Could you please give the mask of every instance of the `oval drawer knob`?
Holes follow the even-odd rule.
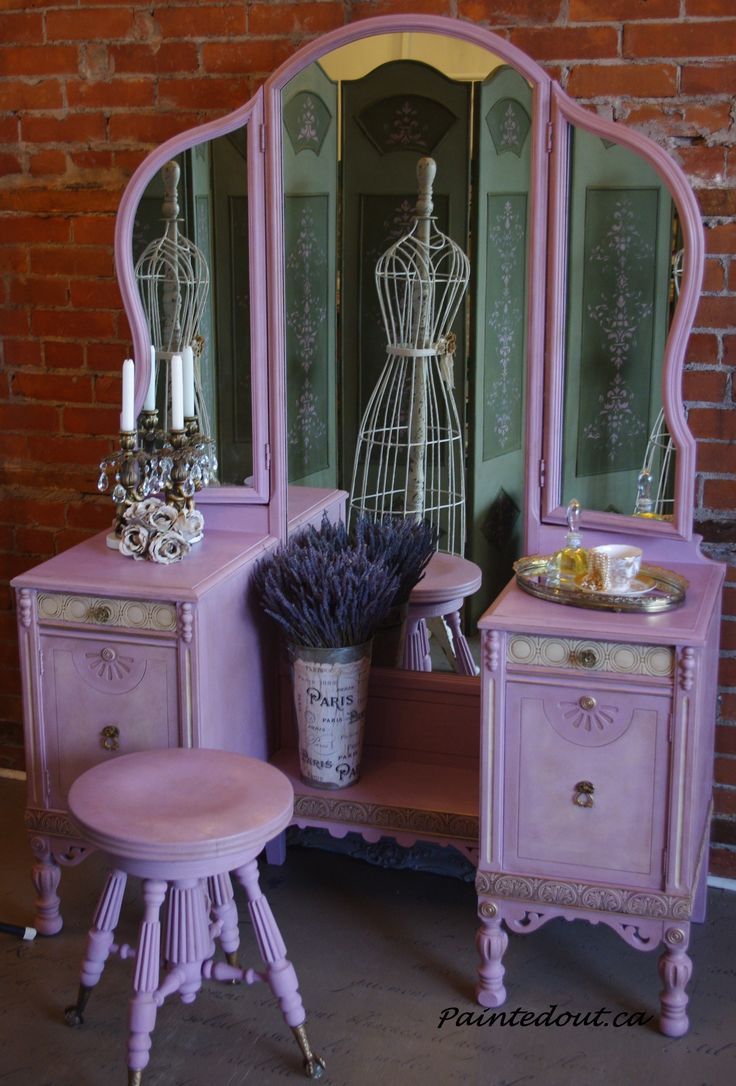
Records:
[[[581,807],[592,807],[594,804],[593,796],[595,789],[593,784],[588,781],[580,781],[574,786],[575,792],[573,803]]]
[[[596,666],[598,662],[598,654],[592,649],[583,649],[579,655],[579,661],[582,667],[591,668]]]
[[[597,702],[594,697],[585,695],[587,696],[581,696],[578,703],[581,709],[589,712],[596,708]]]
[[[119,741],[120,733],[119,727],[114,725],[104,726],[101,731],[102,745],[104,749],[109,751],[118,750],[120,745]]]
[[[88,616],[91,621],[103,624],[108,623],[112,616],[112,612],[109,606],[102,604],[98,604],[90,607],[88,612]]]

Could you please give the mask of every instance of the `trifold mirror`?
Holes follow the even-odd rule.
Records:
[[[512,560],[538,544],[546,525],[559,525],[571,497],[580,500],[587,529],[689,539],[693,449],[680,398],[681,363],[699,289],[703,246],[695,201],[679,169],[653,142],[575,105],[535,63],[499,37],[457,20],[409,15],[366,20],[305,46],[267,81],[264,90],[231,116],[175,138],[151,154],[132,179],[121,206],[116,244],[119,277],[134,336],[142,402],[152,335],[135,274],[143,248],[161,233],[162,167],[174,157],[180,166],[178,229],[205,255],[211,283],[199,328],[199,407],[219,445],[221,485],[204,498],[215,503],[286,501],[287,487],[349,488],[360,421],[387,354],[374,280],[377,259],[413,223],[418,159],[435,159],[434,210],[437,224],[470,258],[471,280],[455,325],[453,393],[464,431],[468,556],[484,569],[484,605],[509,578]],[[163,361],[179,343],[156,343]]]

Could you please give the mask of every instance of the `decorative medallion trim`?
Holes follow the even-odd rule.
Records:
[[[687,920],[692,913],[692,895],[682,897],[646,890],[629,890],[601,885],[491,872],[479,872],[476,878],[476,891],[481,894],[533,902],[563,908],[576,908],[595,911],[619,913],[656,919],[666,919]]]
[[[174,604],[161,601],[137,600],[39,592],[37,598],[38,616],[41,621],[52,622],[62,622],[98,626],[115,627],[162,632],[174,632],[176,628],[176,608]]]
[[[660,679],[673,677],[674,673],[675,652],[671,647],[600,641],[590,641],[567,638],[553,638],[536,635],[520,635],[512,635],[508,641],[507,658],[510,665],[560,668],[607,672],[619,674],[638,674]]]
[[[296,793],[294,808],[294,820],[307,819],[313,823],[317,821],[362,825],[379,828],[389,835],[396,833],[419,833],[477,842],[479,834],[479,821],[477,817],[463,816],[446,812],[426,811],[345,800],[340,798],[319,798]]]

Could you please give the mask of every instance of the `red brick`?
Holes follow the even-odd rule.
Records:
[[[26,498],[15,495],[6,495],[4,499],[0,504],[0,518],[3,522],[30,525],[45,525],[51,527],[62,526],[65,521],[65,506],[63,502],[55,502]]]
[[[643,21],[649,19],[657,19],[678,18],[679,12],[680,0],[647,0],[644,4],[639,0],[570,0],[569,17],[570,22],[584,22],[601,21],[606,22]]]
[[[696,313],[695,324],[699,326],[728,329],[736,325],[736,297],[722,296],[702,296]]]
[[[568,93],[577,97],[595,97],[622,94],[631,95],[665,97],[677,94],[677,69],[675,65],[623,64],[595,64],[574,67],[570,73],[567,88]]]
[[[102,456],[106,455],[108,447],[107,439],[100,438],[64,435],[58,436],[46,436],[29,438],[29,455],[46,464],[67,464],[82,465],[88,468],[91,473]]]
[[[26,45],[40,43],[44,41],[43,15],[39,13],[23,12],[3,12],[0,16],[0,40]]]
[[[718,479],[714,478],[704,480],[703,495],[703,508],[722,510],[736,508],[736,479]],[[732,674],[734,684],[736,684],[736,660],[734,660]],[[732,425],[733,440],[736,440],[736,421]]]
[[[23,335],[28,333],[28,313],[23,309],[8,309],[7,306],[4,310],[0,310],[0,335]]]
[[[726,169],[726,156],[724,147],[708,147],[704,145],[680,146],[674,148],[674,157],[678,160],[689,177],[691,183],[699,181],[722,183]]]
[[[0,246],[0,274],[23,274],[27,272],[28,268],[28,253],[27,249],[19,247],[4,247]]]
[[[89,530],[74,528],[65,528],[55,534],[56,554],[60,553],[84,541],[90,537],[91,531]],[[108,518],[111,522],[112,517]],[[102,528],[107,526],[105,523]]]
[[[84,361],[83,345],[75,341],[58,341],[50,340],[44,344],[44,359],[48,367],[64,369],[81,369]]]
[[[725,289],[726,283],[724,264],[721,259],[709,259],[705,261],[704,274],[702,289],[704,292],[719,293]]]
[[[683,381],[683,399],[689,403],[696,402],[704,402],[720,404],[725,400],[727,372],[716,370],[686,370]]]
[[[719,17],[733,16],[733,0],[686,0],[685,5],[685,14],[689,16],[706,17],[710,16]]]
[[[0,430],[55,432],[58,425],[58,412],[56,408],[44,405],[14,403],[10,404],[0,404]]]
[[[202,47],[202,60],[205,71],[223,73],[271,72],[294,53],[294,43],[286,39],[261,39],[235,43],[226,42],[216,43],[204,43]]]
[[[736,189],[727,188],[701,188],[696,190],[696,194],[701,211],[704,216],[713,216],[732,217],[736,216]]]
[[[35,76],[69,73],[76,73],[78,64],[78,51],[76,46],[54,46],[46,44],[39,47],[29,47],[7,46],[0,47],[0,76],[24,76],[31,73]]]
[[[132,35],[134,21],[133,12],[130,8],[110,6],[99,12],[85,8],[82,16],[79,10],[64,11],[50,10],[46,12],[46,33],[49,41],[107,41],[126,38]]]
[[[76,216],[72,224],[72,235],[75,242],[81,245],[95,245],[110,246],[113,242],[115,226],[115,216]]]
[[[103,309],[117,309],[122,305],[119,287],[116,281],[93,279],[89,280],[74,280],[71,284],[71,305],[76,308]]]
[[[60,150],[47,150],[36,154],[31,155],[29,163],[30,167],[30,171],[35,178],[46,175],[60,175],[65,173],[67,168],[67,160],[65,152]]]
[[[246,31],[246,13],[245,6],[218,6],[209,4],[189,7],[158,7],[155,14],[156,22],[164,38],[169,39],[214,38],[244,35]],[[279,6],[270,9],[278,14]]]
[[[729,292],[736,293],[736,260],[730,260],[728,263],[727,288]]]
[[[21,111],[39,109],[57,109],[62,108],[64,103],[61,83],[55,79],[38,80],[31,83],[19,80],[0,83],[0,109],[7,110]]]
[[[724,95],[731,95],[736,93],[736,63],[731,62],[721,64],[699,65],[683,65],[681,73],[681,89],[684,94]]]
[[[31,143],[88,143],[96,140],[103,141],[106,137],[106,124],[104,114],[86,112],[84,113],[67,113],[59,117],[25,115],[21,122],[22,140]]]
[[[127,79],[117,78],[113,84],[109,81],[90,82],[67,80],[67,94],[70,107],[112,109],[150,106],[154,103],[155,85],[151,79]]]
[[[123,46],[115,45],[108,47],[108,53],[117,75],[140,73],[155,75],[165,72],[199,71],[198,47],[191,43],[178,42],[174,43],[162,42],[158,48],[153,44],[130,43]]]
[[[33,333],[38,335],[90,339],[113,337],[115,330],[115,321],[112,314],[104,313],[42,310],[38,310],[31,315],[31,326]]]
[[[41,365],[42,358],[41,345],[36,338],[32,339],[4,339],[4,360],[6,366],[29,365]]]
[[[41,529],[32,527],[18,526],[15,530],[15,548],[18,553],[44,557],[53,555],[55,551],[54,542],[54,531],[47,529]]]
[[[80,407],[69,406],[64,408],[63,415],[63,430],[68,433],[81,434],[113,435],[119,431],[120,406],[116,405],[115,409],[108,409],[100,406]],[[119,360],[118,366],[122,365]]]
[[[726,102],[715,102],[710,104],[679,105],[675,106],[667,104],[660,106],[650,103],[639,106],[634,104],[628,105],[625,110],[625,118],[630,125],[645,125],[656,124],[658,134],[669,135],[679,138],[691,136],[700,140],[704,133],[709,134],[727,130],[730,124],[730,104]]]
[[[362,3],[358,1],[351,4],[351,21],[356,21],[368,17],[392,14],[404,14],[407,10],[407,0],[371,0]],[[411,4],[411,10],[418,13],[444,15],[453,15],[452,5],[444,0],[417,0]],[[495,5],[490,16],[495,19]],[[487,22],[489,14],[486,10],[485,17]]]
[[[736,444],[727,442],[715,442],[699,441],[697,448],[697,470],[702,473],[731,473],[736,474]]]
[[[14,174],[22,173],[22,164],[20,159],[17,154],[4,153],[0,152],[0,176],[8,176]]]
[[[724,619],[721,624],[720,644],[721,650],[736,650],[736,619]]]
[[[736,412],[727,409],[709,408],[691,408],[688,414],[688,426],[696,438],[700,437],[728,441],[733,440],[736,435]]]
[[[69,300],[69,286],[67,281],[63,279],[45,279],[41,277],[20,277],[10,283],[9,300],[11,304],[20,305],[29,304],[51,306],[65,306]]]
[[[191,115],[178,112],[170,114],[151,115],[130,113],[110,115],[109,124],[109,138],[112,143],[121,142],[137,142],[147,148],[153,148],[171,137],[197,125],[203,119],[197,114]]]
[[[325,32],[343,25],[345,21],[345,5],[341,2],[303,2],[297,5],[276,5],[256,2],[250,5],[248,19],[248,33],[254,35],[296,34],[303,35],[312,35]],[[461,3],[458,8],[458,16],[478,21],[488,17],[487,4]],[[508,13],[515,5],[510,1],[494,3],[493,14],[495,20],[505,19]],[[559,6],[559,0],[538,0],[528,0],[524,8],[534,7],[554,9]]]
[[[119,406],[121,399],[121,381],[120,374],[112,375],[97,376],[94,383],[96,403],[114,404]]]
[[[736,725],[719,724],[716,729],[716,739],[715,746],[717,751],[721,754],[727,754],[736,755]],[[734,705],[733,710],[736,719],[736,705]]]
[[[0,244],[6,244],[10,242],[30,243],[39,241],[64,243],[68,241],[70,236],[69,223],[64,220],[47,216],[15,215],[0,215]]]
[[[99,530],[108,526],[112,518],[113,507],[109,498],[97,498],[72,504],[69,508],[67,519],[67,526],[72,527]]]
[[[706,225],[705,233],[706,247],[707,252],[711,254],[724,253],[736,254],[736,223],[726,223],[728,224]]]
[[[714,789],[713,793],[714,805],[714,811],[719,814],[730,815],[736,814],[736,789],[731,789],[718,785]]]
[[[92,388],[91,379],[87,376],[68,376],[45,373],[20,372],[15,374],[13,381],[13,392],[17,395],[35,400],[60,403],[72,402],[89,403],[92,398]]]
[[[717,877],[728,878],[736,878],[736,850],[731,850],[724,848],[717,848],[711,847],[709,853],[709,873]]]
[[[732,334],[723,336],[723,361],[724,365],[736,366],[736,334]]]
[[[203,79],[192,78],[166,79],[159,79],[159,101],[162,108],[180,107],[190,109],[212,109],[217,108],[229,111],[233,109],[243,101],[242,79],[220,79],[211,76]]]
[[[99,247],[69,245],[63,247],[59,246],[49,247],[38,246],[31,251],[31,267],[35,274],[79,276],[97,275],[110,278],[113,274],[114,266],[112,255],[107,248]]]
[[[624,24],[622,53],[624,57],[705,57],[716,56],[731,57],[736,51],[736,20],[723,20],[714,22],[632,23]]]
[[[537,59],[615,58],[618,52],[618,33],[613,27],[581,27],[569,28],[561,27],[557,28],[514,28],[509,35],[511,42]]]
[[[24,434],[0,433],[0,455],[3,459],[16,458],[22,459],[27,458],[28,453],[27,438]]]

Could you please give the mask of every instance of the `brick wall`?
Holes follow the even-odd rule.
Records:
[[[110,0],[1,0],[0,9],[0,261],[2,279],[0,399],[0,695],[0,764],[15,765],[20,760],[20,694],[9,578],[109,524],[110,508],[95,492],[95,466],[117,428],[120,362],[129,349],[129,336],[113,274],[112,243],[115,212],[125,183],[148,150],[170,135],[227,112],[246,99],[268,73],[306,39],[343,24],[377,14],[418,11],[469,19],[501,33],[544,65],[579,101],[647,133],[681,163],[697,192],[706,230],[707,257],[705,289],[689,351],[684,387],[699,453],[694,515],[711,554],[730,561],[722,636],[721,695],[714,791],[716,811],[711,871],[736,877],[736,463],[736,418],[732,387],[736,358],[736,61],[736,11],[733,0],[412,0],[269,2],[164,2],[156,5]]]

